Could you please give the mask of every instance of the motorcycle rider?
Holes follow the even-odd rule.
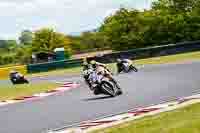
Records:
[[[119,59],[118,57],[117,62],[117,69],[118,73],[122,72],[124,69],[130,69],[128,68],[132,65],[132,61],[128,59]],[[127,64],[129,66],[126,68],[124,68],[124,64]],[[125,70],[127,71],[129,70]]]
[[[86,61],[84,62],[83,63],[83,71],[86,70],[90,69],[91,68],[92,68],[91,64],[90,64]]]
[[[112,76],[113,76],[111,72],[106,66],[105,64],[98,62],[94,60],[93,59],[90,63],[95,71],[97,71],[98,67],[104,68],[102,69],[104,70],[101,69],[100,73],[106,75],[108,75],[113,78],[111,78],[112,81],[116,86],[119,92],[117,93],[122,94],[121,88],[120,88],[118,84]]]
[[[15,80],[17,79],[21,79],[19,78],[23,77],[23,75],[15,70],[11,70],[9,76],[12,83],[18,82]]]
[[[86,61],[84,61],[83,64],[83,72],[86,71],[90,71],[88,70],[93,69],[91,65],[92,64],[90,64]],[[87,74],[83,74],[83,76],[87,85],[88,85],[90,89],[92,89],[91,84],[89,79],[89,75]]]

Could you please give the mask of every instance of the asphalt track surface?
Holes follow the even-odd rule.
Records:
[[[181,97],[188,96],[198,93],[200,93],[200,62],[193,62],[191,63],[183,64],[161,65],[155,65],[147,66],[143,68],[139,69],[138,73],[123,74],[116,77],[124,91],[124,94],[120,96],[114,98],[110,98],[103,95],[95,96],[88,90],[86,86],[80,78],[80,76],[74,76],[72,78],[65,76],[66,79],[69,78],[69,80],[76,80],[80,82],[81,86],[77,88],[59,95],[52,96],[42,99],[38,100],[19,103],[0,107],[0,133],[40,133],[50,129],[58,128],[76,123],[83,121],[90,120],[100,117],[118,113],[139,107],[143,107],[168,101],[174,100]],[[55,80],[59,79],[59,76],[56,76],[57,79],[54,77],[50,77],[50,81]],[[35,79],[35,83],[39,79]]]

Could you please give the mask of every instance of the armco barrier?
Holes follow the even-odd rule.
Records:
[[[96,60],[103,63],[112,63],[116,61],[116,58],[122,58],[137,59],[141,59],[153,57],[163,56],[167,55],[171,55],[181,53],[183,53],[195,51],[199,51],[200,49],[200,41],[195,41],[191,42],[186,42],[174,44],[171,44],[162,46],[158,46],[147,48],[142,48],[126,51],[115,52],[110,54],[107,54],[101,57],[95,57]]]
[[[16,66],[10,67],[0,68],[0,79],[8,78],[9,76],[9,72],[12,70],[16,70],[23,74],[26,74],[27,72],[27,67],[24,65],[20,66]]]
[[[162,56],[167,55],[171,55],[181,53],[183,53],[195,51],[199,51],[200,49],[200,41],[195,41],[191,42],[186,42],[174,44],[165,45],[161,46],[157,46],[148,48],[142,48],[126,51],[114,52],[110,54],[106,54],[100,57],[91,57],[90,60],[94,59],[100,62],[105,63],[112,63],[116,61],[116,58],[123,58],[136,59],[140,59],[152,57]],[[31,64],[27,66],[28,72],[30,73],[37,72],[41,72],[58,69],[64,68],[68,68],[73,67],[80,66],[82,62],[82,59],[78,59],[74,60],[67,60],[52,62],[48,63],[36,64]]]
[[[75,60],[68,60],[58,61],[45,63],[37,64],[31,64],[27,65],[27,67],[28,73],[43,72],[45,72],[51,70],[66,68],[77,67],[81,65],[82,63],[82,59],[77,59]]]

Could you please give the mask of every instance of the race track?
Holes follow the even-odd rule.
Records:
[[[76,123],[87,120],[91,120],[100,117],[118,113],[139,107],[147,106],[173,100],[180,97],[189,96],[200,92],[200,62],[194,62],[190,63],[182,64],[160,65],[156,65],[146,66],[140,69],[138,73],[123,74],[116,77],[119,82],[124,90],[124,94],[120,96],[114,98],[110,98],[102,95],[98,96],[94,96],[87,88],[87,87],[80,78],[80,76],[73,76],[73,80],[80,81],[80,87],[64,93],[54,96],[50,96],[44,99],[19,103],[0,107],[0,133],[39,133],[43,132],[48,129],[58,128]],[[55,77],[51,77],[51,81],[53,80],[57,80],[58,76]],[[72,80],[69,76],[65,76],[66,79]],[[37,82],[37,80],[32,78],[33,82]]]

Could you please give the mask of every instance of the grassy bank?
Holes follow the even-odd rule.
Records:
[[[193,52],[189,53],[179,54],[176,55],[164,56],[153,58],[144,59],[136,60],[133,62],[137,65],[152,64],[157,64],[172,63],[185,61],[194,60],[200,60],[200,52]],[[47,72],[43,72],[34,74],[28,74],[28,76],[43,76],[47,75],[64,74],[73,74],[80,73],[81,71],[81,67],[74,67],[76,68],[71,68],[59,70],[55,70]],[[110,70],[116,71],[116,69],[114,65],[115,64],[108,64],[108,67],[112,69]]]
[[[2,100],[6,100],[15,98],[20,96],[24,96],[31,95],[37,93],[45,92],[45,91],[53,89],[56,87],[58,87],[58,84],[52,83],[35,83],[37,84],[32,84],[16,85],[8,85],[0,86],[0,101]]]
[[[33,73],[27,74],[27,77],[31,77],[42,76],[55,75],[70,74],[77,74],[81,72],[81,67],[75,67],[73,68],[59,69],[46,72]]]
[[[200,60],[200,52],[192,52],[190,53],[178,54],[176,55],[164,56],[152,58],[137,60],[134,62],[137,64],[158,64],[173,63],[185,61],[194,60]]]
[[[110,128],[102,130],[91,132],[94,133],[200,133],[200,103],[197,103],[181,109],[178,109],[174,111],[162,113],[158,115],[149,117],[146,117],[139,120],[129,122]]]

